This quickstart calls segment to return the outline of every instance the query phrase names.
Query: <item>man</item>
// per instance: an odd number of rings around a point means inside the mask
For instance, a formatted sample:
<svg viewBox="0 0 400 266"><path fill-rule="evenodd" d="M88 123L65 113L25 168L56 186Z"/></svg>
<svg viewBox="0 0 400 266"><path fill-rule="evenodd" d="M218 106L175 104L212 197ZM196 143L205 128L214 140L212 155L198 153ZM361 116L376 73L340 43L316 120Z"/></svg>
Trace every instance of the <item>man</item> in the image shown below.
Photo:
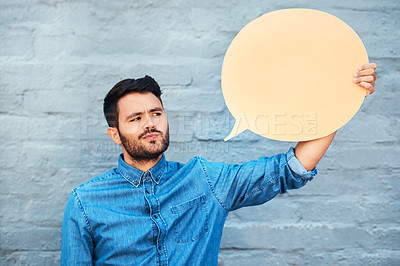
<svg viewBox="0 0 400 266"><path fill-rule="evenodd" d="M161 92L157 83L150 76L139 79L127 79L116 84L104 99L104 112L109 125L108 132L113 141L122 147L123 152L119 158L118 167L96 177L72 190L65 211L62 232L62 265L216 265L224 223L229 212L242 207L261 204L288 190L302 187L317 174L315 167L328 148L336 133L315 140L300 142L286 153L262 158L239 165L231 165L206 161L203 157L195 157L185 164L165 160L164 152L169 146L169 134L168 123L161 99ZM366 89L366 96L374 92L376 63L361 66L353 81Z"/></svg>

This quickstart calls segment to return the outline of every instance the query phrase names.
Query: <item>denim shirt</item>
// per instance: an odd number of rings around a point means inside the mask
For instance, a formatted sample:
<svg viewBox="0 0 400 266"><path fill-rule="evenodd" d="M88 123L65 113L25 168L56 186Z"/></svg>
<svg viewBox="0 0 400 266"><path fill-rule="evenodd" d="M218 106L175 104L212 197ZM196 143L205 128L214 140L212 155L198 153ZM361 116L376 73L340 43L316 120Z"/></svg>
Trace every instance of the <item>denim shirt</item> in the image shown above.
<svg viewBox="0 0 400 266"><path fill-rule="evenodd" d="M94 178L72 190L65 211L62 228L62 246L61 265L209 265L217 265L219 248L225 221L229 212L245 206L259 205L288 190L302 187L317 174L316 168L307 172L294 155L294 149L290 148L286 154L280 154L244 163L239 165L209 162L202 157L195 157L185 164L165 160L164 154L156 165L146 172L141 171L126 163L121 155L118 162L118 167Z"/></svg>

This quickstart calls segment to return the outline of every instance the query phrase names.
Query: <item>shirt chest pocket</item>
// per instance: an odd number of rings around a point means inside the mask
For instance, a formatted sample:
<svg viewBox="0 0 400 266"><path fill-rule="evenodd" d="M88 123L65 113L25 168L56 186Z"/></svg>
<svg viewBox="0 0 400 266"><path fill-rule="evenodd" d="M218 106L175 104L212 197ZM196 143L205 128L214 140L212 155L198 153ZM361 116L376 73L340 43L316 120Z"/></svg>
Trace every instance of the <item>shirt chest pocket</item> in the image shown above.
<svg viewBox="0 0 400 266"><path fill-rule="evenodd" d="M175 220L174 223L174 230L175 238L176 242L182 243L189 242L194 242L200 239L208 230L208 213L206 205L206 198L204 194L193 199L172 207L171 206L171 210L174 215Z"/></svg>

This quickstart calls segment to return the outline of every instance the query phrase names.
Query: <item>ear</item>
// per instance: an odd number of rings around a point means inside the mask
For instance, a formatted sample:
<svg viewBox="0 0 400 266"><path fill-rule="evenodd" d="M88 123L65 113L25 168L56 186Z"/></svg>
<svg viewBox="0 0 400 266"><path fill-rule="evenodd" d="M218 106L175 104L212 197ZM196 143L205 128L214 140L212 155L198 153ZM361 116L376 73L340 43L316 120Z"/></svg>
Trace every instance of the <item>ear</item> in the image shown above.
<svg viewBox="0 0 400 266"><path fill-rule="evenodd" d="M121 145L121 143L122 143L120 138L119 133L116 127L108 127L107 132L110 137L116 144Z"/></svg>

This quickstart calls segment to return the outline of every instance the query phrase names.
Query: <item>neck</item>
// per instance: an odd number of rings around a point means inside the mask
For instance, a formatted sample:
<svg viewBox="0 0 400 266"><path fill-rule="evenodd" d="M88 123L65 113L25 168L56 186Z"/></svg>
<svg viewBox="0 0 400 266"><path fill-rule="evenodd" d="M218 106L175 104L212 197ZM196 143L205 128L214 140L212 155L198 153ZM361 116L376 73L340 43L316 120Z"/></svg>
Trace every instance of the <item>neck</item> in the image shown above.
<svg viewBox="0 0 400 266"><path fill-rule="evenodd" d="M124 152L124 161L130 165L144 172L146 172L159 162L158 161L162 158L162 154L161 154L156 158L152 159L140 160L133 158L128 154Z"/></svg>

